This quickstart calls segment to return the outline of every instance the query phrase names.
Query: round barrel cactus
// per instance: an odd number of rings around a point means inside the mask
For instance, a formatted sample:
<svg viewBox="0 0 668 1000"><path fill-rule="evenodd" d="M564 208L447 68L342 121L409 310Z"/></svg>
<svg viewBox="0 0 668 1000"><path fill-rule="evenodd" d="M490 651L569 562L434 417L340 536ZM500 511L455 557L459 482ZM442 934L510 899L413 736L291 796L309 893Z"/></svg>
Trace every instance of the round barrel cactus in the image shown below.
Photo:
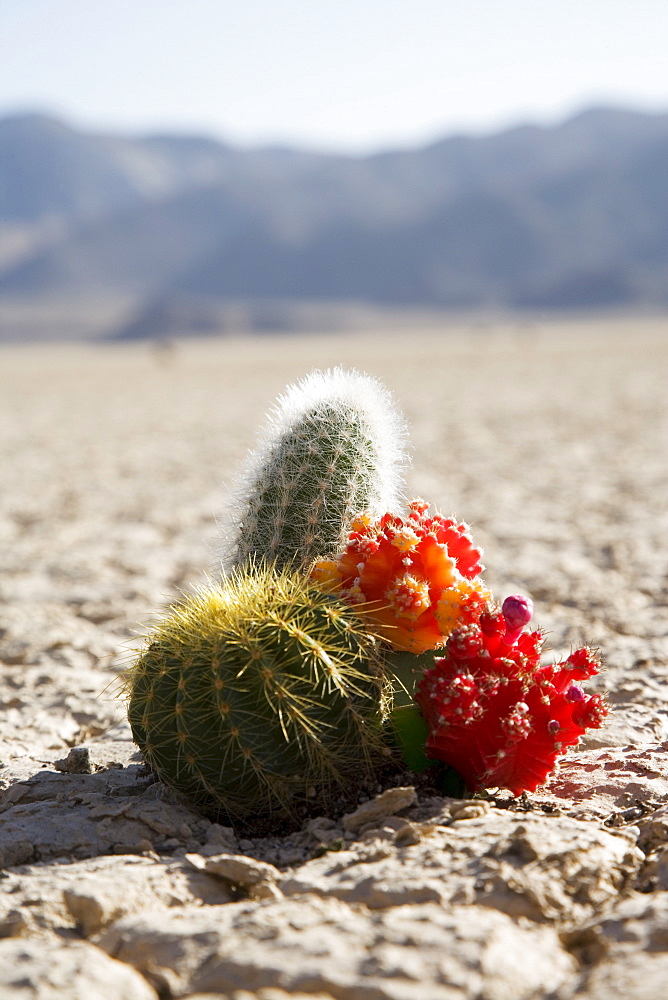
<svg viewBox="0 0 668 1000"><path fill-rule="evenodd" d="M363 617L336 598L310 585L302 575L262 564L238 569L223 581L173 607L155 629L134 667L128 672L129 718L135 740L158 778L208 813L231 821L264 815L296 813L301 802L314 799L324 806L342 785L372 777L377 767L387 759L381 728L390 692L377 651L379 641L365 631Z"/></svg>

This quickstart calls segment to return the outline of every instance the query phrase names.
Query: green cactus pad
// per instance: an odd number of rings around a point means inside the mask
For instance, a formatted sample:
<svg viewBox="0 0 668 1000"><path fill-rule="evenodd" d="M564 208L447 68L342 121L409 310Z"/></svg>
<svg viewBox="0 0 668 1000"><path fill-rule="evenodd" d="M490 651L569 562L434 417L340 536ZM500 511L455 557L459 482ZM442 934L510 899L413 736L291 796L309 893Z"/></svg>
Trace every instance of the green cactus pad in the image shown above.
<svg viewBox="0 0 668 1000"><path fill-rule="evenodd" d="M309 586L302 576L261 566L236 571L229 578L172 609L155 630L134 667L128 672L129 716L134 738L148 763L160 779L207 813L230 820L297 812L300 802L311 799L325 806L340 786L370 778L387 757L381 727L390 694L378 655L378 643L355 612L335 598Z"/></svg>

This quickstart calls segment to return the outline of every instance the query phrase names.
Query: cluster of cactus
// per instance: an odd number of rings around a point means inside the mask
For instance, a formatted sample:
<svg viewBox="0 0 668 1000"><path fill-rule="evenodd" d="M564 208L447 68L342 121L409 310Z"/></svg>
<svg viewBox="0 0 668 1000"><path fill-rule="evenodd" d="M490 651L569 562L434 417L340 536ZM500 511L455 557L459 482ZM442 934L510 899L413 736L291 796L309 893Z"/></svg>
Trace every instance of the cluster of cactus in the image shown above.
<svg viewBox="0 0 668 1000"><path fill-rule="evenodd" d="M206 811L232 820L266 814L295 813L301 801L310 798L325 807L337 787L370 778L388 758L382 731L392 693L378 639L357 610L311 583L305 570L316 557L336 552L359 510L372 516L397 503L404 455L404 428L387 391L372 377L337 369L324 373L316 372L288 390L272 413L257 450L249 457L225 519L220 581L170 611L147 639L147 645L127 677L128 712L134 737L159 779Z"/></svg>
<svg viewBox="0 0 668 1000"><path fill-rule="evenodd" d="M600 727L608 711L600 695L586 695L577 682L598 672L600 661L590 649L578 649L562 664L541 667L542 633L524 630L533 615L532 601L522 596L508 597L499 609L480 577L482 551L473 544L468 525L437 514L429 516L427 503L417 500L409 504L406 518L386 513L377 523L364 516L354 522L346 547L336 559L318 560L311 576L330 591L359 607L395 652L387 657L391 670L415 699L407 704L400 699L392 714L392 728L406 764L416 771L438 760L454 769L471 792L493 787L507 787L515 794L534 790L554 768L558 757L590 728Z"/></svg>
<svg viewBox="0 0 668 1000"><path fill-rule="evenodd" d="M596 672L598 660L586 650L579 650L562 665L540 668L541 634L522 631L532 615L526 598L510 598L498 609L481 578L481 553L464 522L429 513L429 504L416 499L399 512L405 430L387 391L374 378L339 369L311 374L282 396L243 472L223 523L219 581L172 608L155 628L127 679L129 721L145 759L162 781L208 813L232 821L267 815L297 815L306 801L325 809L341 786L372 781L391 755L401 751L405 764L418 770L432 758L455 767L471 791L497 784L518 794L543 780L561 751L606 716L602 699L585 695L575 681Z"/></svg>

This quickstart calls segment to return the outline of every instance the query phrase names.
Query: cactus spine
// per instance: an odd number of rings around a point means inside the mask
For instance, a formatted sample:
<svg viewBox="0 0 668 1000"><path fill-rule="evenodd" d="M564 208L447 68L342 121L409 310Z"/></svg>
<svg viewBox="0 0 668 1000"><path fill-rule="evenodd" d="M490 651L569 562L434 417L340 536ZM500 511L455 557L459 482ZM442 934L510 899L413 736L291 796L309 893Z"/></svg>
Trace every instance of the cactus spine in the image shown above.
<svg viewBox="0 0 668 1000"><path fill-rule="evenodd" d="M255 452L249 458L224 523L232 527L224 541L220 559L225 569L260 558L281 566L307 566L314 558L333 554L342 548L353 516L362 513L375 517L398 506L404 453L405 427L395 409L391 395L375 378L338 368L324 372L315 371L288 389L271 412Z"/></svg>
<svg viewBox="0 0 668 1000"><path fill-rule="evenodd" d="M128 677L129 716L134 738L160 779L209 813L232 820L270 813L289 813L310 796L325 806L335 789L346 781L363 781L385 757L381 731L388 685L376 660L376 640L364 631L364 622L348 606L309 585L302 575L262 565L234 570L223 584L201 592L170 612L158 627Z"/></svg>

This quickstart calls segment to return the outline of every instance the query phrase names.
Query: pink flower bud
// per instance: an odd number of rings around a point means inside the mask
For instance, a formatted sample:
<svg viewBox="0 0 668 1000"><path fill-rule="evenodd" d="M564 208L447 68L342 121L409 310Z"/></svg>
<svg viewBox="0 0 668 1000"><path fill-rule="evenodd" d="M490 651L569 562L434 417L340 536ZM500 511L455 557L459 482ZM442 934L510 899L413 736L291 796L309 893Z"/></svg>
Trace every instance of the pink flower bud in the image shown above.
<svg viewBox="0 0 668 1000"><path fill-rule="evenodd" d="M534 608L531 599L522 595L512 595L505 599L502 606L502 612L509 630L517 630L522 628L532 619Z"/></svg>

